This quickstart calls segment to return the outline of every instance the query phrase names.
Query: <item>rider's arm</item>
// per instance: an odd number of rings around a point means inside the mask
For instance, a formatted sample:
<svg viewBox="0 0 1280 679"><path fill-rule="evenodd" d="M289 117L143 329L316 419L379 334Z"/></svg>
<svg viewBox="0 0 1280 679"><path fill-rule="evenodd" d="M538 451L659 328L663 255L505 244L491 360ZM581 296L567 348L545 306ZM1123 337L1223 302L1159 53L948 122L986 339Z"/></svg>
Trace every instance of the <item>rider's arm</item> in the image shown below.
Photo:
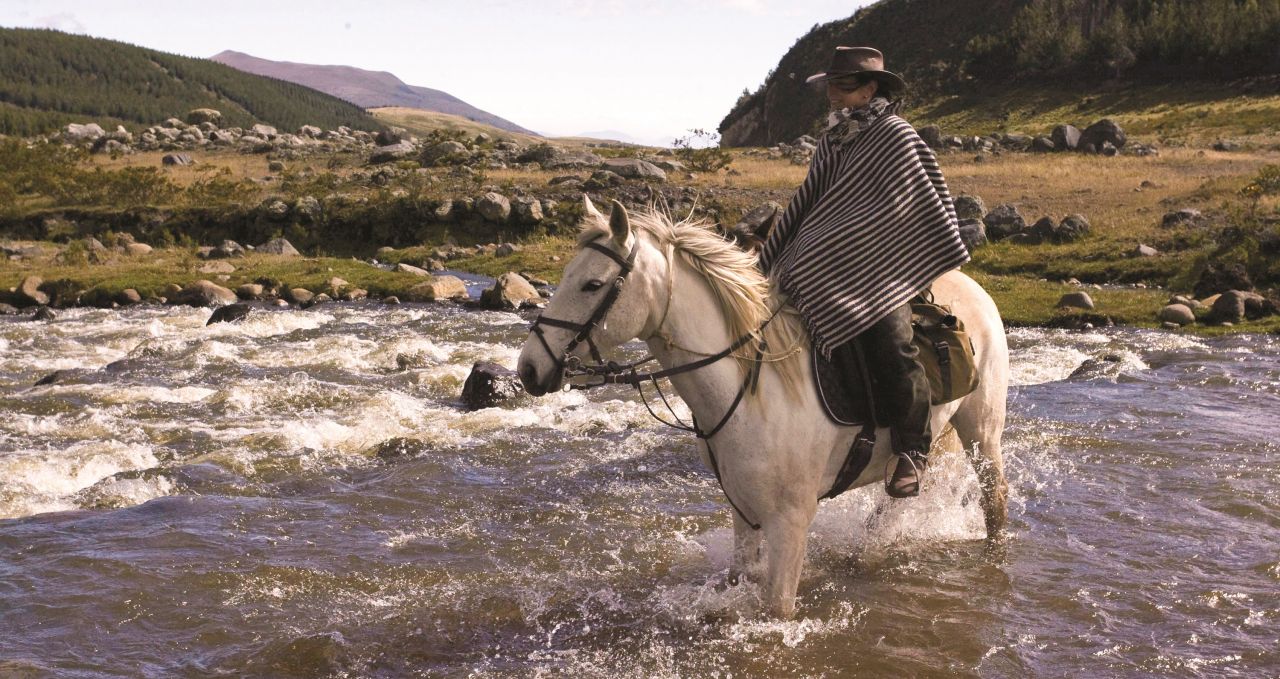
<svg viewBox="0 0 1280 679"><path fill-rule="evenodd" d="M802 222L809 211L830 184L829 172L832 154L829 141L824 134L818 143L806 177L780 218L768 235L760 251L759 262L760 269L767 274L777 257L783 250L793 235L796 228Z"/></svg>

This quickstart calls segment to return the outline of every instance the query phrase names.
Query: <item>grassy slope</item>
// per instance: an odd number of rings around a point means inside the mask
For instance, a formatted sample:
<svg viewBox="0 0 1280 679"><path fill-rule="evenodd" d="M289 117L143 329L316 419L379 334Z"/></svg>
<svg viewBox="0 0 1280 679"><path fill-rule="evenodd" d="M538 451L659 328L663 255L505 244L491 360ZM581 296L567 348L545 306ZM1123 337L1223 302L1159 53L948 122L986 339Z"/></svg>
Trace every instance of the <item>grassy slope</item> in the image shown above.
<svg viewBox="0 0 1280 679"><path fill-rule="evenodd" d="M461 130L469 136L484 133L497 140L506 139L517 141L523 144L532 144L542 140L538 137L509 131L467 119L459 116L420 109L400 107L382 107L369 110L376 119L386 124L402 127L414 134L423 137L437 130Z"/></svg>

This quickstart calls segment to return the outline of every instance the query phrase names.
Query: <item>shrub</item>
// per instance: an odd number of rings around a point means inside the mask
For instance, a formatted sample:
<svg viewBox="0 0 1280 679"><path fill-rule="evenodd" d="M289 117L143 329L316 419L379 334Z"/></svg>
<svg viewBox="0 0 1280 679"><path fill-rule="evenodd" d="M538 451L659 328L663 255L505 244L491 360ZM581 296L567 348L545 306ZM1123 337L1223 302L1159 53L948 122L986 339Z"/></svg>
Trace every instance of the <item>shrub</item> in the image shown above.
<svg viewBox="0 0 1280 679"><path fill-rule="evenodd" d="M728 167L732 161L732 155L720 146L720 134L712 132L701 129L691 129L689 135L674 140L673 145L676 154L690 169L701 172L715 172Z"/></svg>

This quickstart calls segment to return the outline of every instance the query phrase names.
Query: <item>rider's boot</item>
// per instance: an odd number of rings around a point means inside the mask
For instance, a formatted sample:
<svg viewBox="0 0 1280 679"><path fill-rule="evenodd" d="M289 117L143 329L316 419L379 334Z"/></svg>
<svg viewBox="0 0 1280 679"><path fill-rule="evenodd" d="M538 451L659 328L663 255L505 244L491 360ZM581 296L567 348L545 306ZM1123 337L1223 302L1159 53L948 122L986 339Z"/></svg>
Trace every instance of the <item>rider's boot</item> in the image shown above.
<svg viewBox="0 0 1280 679"><path fill-rule="evenodd" d="M928 379L918 359L918 350L913 341L910 305L904 303L861 334L858 339L862 344L868 370L876 390L877 421L890 427L894 456L890 461L893 470L886 480L886 492L895 499L918 496L932 440L930 422L930 392Z"/></svg>

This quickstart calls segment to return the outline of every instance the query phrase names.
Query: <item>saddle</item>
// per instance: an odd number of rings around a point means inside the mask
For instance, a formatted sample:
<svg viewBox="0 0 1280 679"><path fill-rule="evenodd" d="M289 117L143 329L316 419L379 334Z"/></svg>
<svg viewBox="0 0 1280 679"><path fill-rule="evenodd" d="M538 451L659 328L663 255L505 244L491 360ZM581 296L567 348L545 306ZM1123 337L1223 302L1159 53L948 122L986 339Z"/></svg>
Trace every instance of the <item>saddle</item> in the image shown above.
<svg viewBox="0 0 1280 679"><path fill-rule="evenodd" d="M858 342L848 342L834 350L830 361L817 352L812 352L812 371L820 402L829 419L837 425L862 427L851 448L832 488L823 498L833 498L847 490L869 464L875 441L876 422L888 418L878 415L874 387ZM962 322L951 313L949 308L933 303L931 295L926 292L911 301L915 344L919 350L919 360L929 379L932 405L938 405L960 398L976 389L978 381L974 348Z"/></svg>

